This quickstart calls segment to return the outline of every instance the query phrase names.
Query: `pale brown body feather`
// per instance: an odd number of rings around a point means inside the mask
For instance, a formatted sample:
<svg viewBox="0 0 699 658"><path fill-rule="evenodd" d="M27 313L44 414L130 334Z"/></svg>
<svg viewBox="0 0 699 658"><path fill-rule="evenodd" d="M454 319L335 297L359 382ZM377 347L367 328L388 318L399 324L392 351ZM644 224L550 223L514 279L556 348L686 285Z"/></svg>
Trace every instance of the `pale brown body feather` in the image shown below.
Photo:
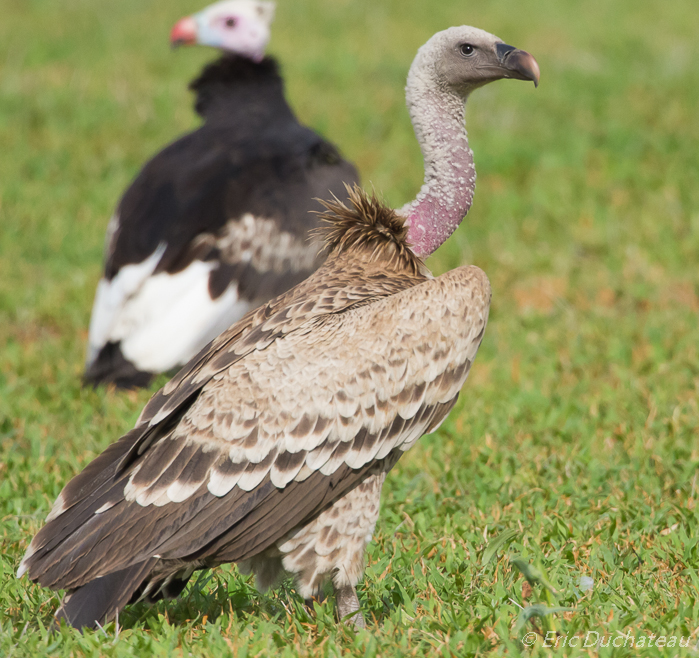
<svg viewBox="0 0 699 658"><path fill-rule="evenodd" d="M132 594L147 593L153 598L179 591L193 569L229 562L243 562L265 587L275 581L282 569L295 574L303 596L315 594L331 576L336 587L356 584L363 571L363 556L378 516L380 489L386 473L404 451L442 422L455 402L478 349L487 319L491 291L485 274L476 267L462 267L434 279L405 246L395 226L385 233L368 231L354 240L336 241L326 263L305 282L246 317L220 336L148 402L135 428L107 450L66 486L43 528L31 544L23 564L32 579L54 589L78 590L95 579L146 563L147 571L98 621L110 618ZM169 590L174 578L182 584Z"/></svg>

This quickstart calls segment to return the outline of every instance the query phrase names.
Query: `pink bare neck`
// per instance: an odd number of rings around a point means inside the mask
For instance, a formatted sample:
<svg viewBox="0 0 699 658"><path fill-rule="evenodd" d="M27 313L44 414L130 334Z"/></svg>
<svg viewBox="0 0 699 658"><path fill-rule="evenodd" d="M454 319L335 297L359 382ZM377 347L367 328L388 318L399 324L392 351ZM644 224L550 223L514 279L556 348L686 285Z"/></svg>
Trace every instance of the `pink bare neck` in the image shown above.
<svg viewBox="0 0 699 658"><path fill-rule="evenodd" d="M398 212L405 216L408 227L408 241L416 255L423 258L433 253L456 229L470 208L474 193L476 176L472 153L464 125L465 115L464 98L432 82L416 70L411 69L406 90L406 96L416 136L421 146L425 167L424 182L416 198Z"/></svg>

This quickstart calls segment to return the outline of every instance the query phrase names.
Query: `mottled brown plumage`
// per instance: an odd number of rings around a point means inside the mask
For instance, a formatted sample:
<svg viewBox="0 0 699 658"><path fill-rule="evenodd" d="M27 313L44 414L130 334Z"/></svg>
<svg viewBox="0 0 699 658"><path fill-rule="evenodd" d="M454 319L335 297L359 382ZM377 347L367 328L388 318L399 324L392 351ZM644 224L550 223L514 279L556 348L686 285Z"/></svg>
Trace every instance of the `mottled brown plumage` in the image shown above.
<svg viewBox="0 0 699 658"><path fill-rule="evenodd" d="M434 280L405 248L405 233L399 217L357 190L353 191L354 219L346 208L329 220L331 236L338 236L339 225L370 228L365 239L336 240L323 267L301 285L248 316L226 332L150 400L136 426L67 485L24 560L31 577L47 587L80 591L100 578L149 562L149 576L133 583L127 599L138 590L154 598L188 577L192 569L245 560L264 586L274 582L284 569L297 573L302 595L311 596L334 574L336 586L354 586L361 575L365 545L377 519L379 484L364 516L352 514L357 525L350 531L344 517L333 527L333 514L352 505L344 500L369 477L380 483L402 452L443 420L457 397L484 332L490 293L486 277L475 267L460 268ZM70 594L61 609L72 624L81 625L84 617L70 612ZM117 605L95 619L101 622L116 613ZM313 530L314 522L330 530ZM396 254L384 260L379 254Z"/></svg>

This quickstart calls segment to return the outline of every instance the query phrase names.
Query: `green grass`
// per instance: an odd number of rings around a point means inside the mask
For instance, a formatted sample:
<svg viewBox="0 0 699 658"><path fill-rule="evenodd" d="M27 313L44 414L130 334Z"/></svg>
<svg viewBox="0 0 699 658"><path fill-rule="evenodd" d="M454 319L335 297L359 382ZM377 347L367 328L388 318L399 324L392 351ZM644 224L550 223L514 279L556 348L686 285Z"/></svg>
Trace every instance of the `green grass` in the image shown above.
<svg viewBox="0 0 699 658"><path fill-rule="evenodd" d="M520 642L530 633L554 628L568 638L585 633L680 636L699 638L697 491L699 463L699 58L696 0L584 0L579 3L543 0L517 4L493 1L280 0L271 49L283 62L290 96L301 117L336 141L362 170L363 178L396 206L411 197L422 179L421 160L402 99L405 74L417 48L434 32L453 24L476 24L535 54L542 69L541 87L503 81L476 93L467 111L479 175L475 204L461 228L430 262L436 273L470 261L486 270L494 287L491 320L479 356L456 409L438 433L422 440L395 468L385 485L382 511L360 594L371 628L359 634L335 625L331 601L307 614L290 586L263 596L232 568L208 574L175 603L126 608L116 626L82 636L66 629L53 636L46 629L57 603L55 594L13 576L22 554L64 483L132 425L149 395L81 390L79 383L92 298L99 274L105 225L119 195L145 159L196 122L186 84L213 54L200 48L171 53L166 40L173 21L199 7L190 1L3 0L0 29L0 643L1 656L116 656L396 655L549 654L540 639L531 650ZM604 655L678 655L675 649L634 649L598 649ZM572 610L526 620L520 609L537 604ZM552 589L530 574L531 586L511 560L540 569ZM593 590L580 589L581 575L593 578ZM580 650L559 647L560 656Z"/></svg>

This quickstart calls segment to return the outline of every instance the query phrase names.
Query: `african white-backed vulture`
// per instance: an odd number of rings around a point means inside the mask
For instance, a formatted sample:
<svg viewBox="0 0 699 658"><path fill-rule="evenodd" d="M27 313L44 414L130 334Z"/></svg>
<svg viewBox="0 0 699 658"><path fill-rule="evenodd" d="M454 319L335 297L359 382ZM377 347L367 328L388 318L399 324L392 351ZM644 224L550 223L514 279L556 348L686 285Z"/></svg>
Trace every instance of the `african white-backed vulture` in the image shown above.
<svg viewBox="0 0 699 658"><path fill-rule="evenodd" d="M408 76L407 101L425 161L425 182L415 201L396 212L355 188L348 207L338 201L327 205L325 237L328 259L309 279L242 319L207 346L146 405L134 429L102 453L64 488L41 530L30 544L19 571L43 586L68 591L56 616L79 628L110 620L130 600L178 595L194 570L234 561L256 573L261 588L273 584L284 571L295 575L300 594L309 598L331 579L341 617L353 612L356 625L363 625L355 587L363 572L364 554L377 520L382 482L393 465L423 434L435 431L454 405L484 335L491 291L484 272L466 265L433 279L421 261L447 239L469 209L476 179L464 124L464 102L475 88L502 77L538 81L538 66L532 57L473 27L455 27L434 35L419 51Z"/></svg>

